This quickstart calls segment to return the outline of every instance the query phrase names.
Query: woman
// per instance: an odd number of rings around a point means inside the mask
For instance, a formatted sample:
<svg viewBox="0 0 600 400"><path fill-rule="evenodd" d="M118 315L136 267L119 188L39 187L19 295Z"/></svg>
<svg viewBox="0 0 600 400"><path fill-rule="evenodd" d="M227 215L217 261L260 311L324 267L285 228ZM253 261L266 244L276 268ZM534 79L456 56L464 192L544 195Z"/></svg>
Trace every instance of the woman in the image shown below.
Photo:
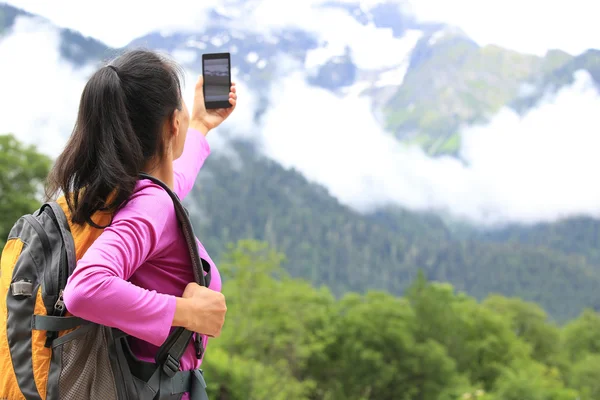
<svg viewBox="0 0 600 400"><path fill-rule="evenodd" d="M179 68L175 64L153 52L136 50L123 54L91 77L82 94L77 121L71 138L50 174L47 189L50 196L60 190L73 195L66 197L73 224L103 228L94 216L106 213L113 219L80 258L64 292L64 301L70 313L96 323L117 328L136 338L130 345L137 358L152 362L156 352L174 327L183 327L210 337L219 337L226 313L225 299L221 293L221 280L216 267L199 241L200 257L210 262L212 279L208 289L195 284L188 249L177 220L172 201L167 192L149 180L140 180L137 175L143 171L165 182L182 199L189 193L210 150L205 136L224 121L235 109L237 97L235 83L231 88L229 109L207 110L204 105L202 76L196 83L193 109L190 114L182 97ZM197 369L200 364L192 342L181 359L181 370Z"/></svg>

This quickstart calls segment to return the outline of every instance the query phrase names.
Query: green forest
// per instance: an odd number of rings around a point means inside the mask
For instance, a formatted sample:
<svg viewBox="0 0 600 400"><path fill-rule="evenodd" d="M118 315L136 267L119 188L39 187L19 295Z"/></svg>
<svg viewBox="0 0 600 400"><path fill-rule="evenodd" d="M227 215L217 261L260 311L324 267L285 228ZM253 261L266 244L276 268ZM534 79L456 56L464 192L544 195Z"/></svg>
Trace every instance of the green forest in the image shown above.
<svg viewBox="0 0 600 400"><path fill-rule="evenodd" d="M439 219L399 211L392 214L398 219L378 215L360 216L337 203L325 192L313 188L297 174L264 160L250 163L251 155L241 146L238 153L248 168L238 168L216 156L203 170L189 207L203 243L218 259L229 309L222 337L210 340L204 365L211 400L468 400L600 400L600 315L590 308L597 293L593 253L578 252L570 245L558 246L564 228L539 226L521 241L515 227L487 237L457 239ZM39 207L40 187L53 161L9 134L0 137L0 239L4 240L17 217ZM529 290L550 291L543 300L574 317L557 322L543 306L506 293L512 290L525 293ZM494 276L507 292L488 290L492 284L474 291L477 285ZM385 279L403 283L393 291L384 285ZM237 186L238 196L226 195L227 185ZM557 249L552 251L541 244L547 236ZM493 269L499 265L510 272L504 277ZM580 290L578 304L568 297Z"/></svg>
<svg viewBox="0 0 600 400"><path fill-rule="evenodd" d="M561 328L549 322L539 305L492 294L482 302L457 291L449 284L428 282L421 274L402 298L374 290L364 294L348 293L337 300L326 287L318 289L301 279L289 278L281 266L284 256L262 242L241 241L230 247L220 265L225 277L224 286L229 309L222 337L209 342L204 368L210 388L211 398L223 400L269 399L428 400L598 400L600 394L600 315L588 310Z"/></svg>

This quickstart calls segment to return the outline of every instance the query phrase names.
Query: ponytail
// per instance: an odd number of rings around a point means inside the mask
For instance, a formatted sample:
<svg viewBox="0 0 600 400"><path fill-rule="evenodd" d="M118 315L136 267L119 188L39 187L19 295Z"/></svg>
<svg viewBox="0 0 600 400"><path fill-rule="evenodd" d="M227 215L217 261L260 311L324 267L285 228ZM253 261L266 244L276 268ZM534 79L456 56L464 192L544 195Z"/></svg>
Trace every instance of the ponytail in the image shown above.
<svg viewBox="0 0 600 400"><path fill-rule="evenodd" d="M133 51L122 56L113 63L96 71L89 80L82 93L78 115L73 132L64 150L57 160L48 178L46 192L48 199L61 189L71 213L72 222L78 224L87 223L97 228L106 228L96 224L91 217L98 211L113 212L125 204L133 192L140 173L148 162L164 155L163 123L175 109L180 107L181 98L180 85L174 68L156 54L146 51Z"/></svg>

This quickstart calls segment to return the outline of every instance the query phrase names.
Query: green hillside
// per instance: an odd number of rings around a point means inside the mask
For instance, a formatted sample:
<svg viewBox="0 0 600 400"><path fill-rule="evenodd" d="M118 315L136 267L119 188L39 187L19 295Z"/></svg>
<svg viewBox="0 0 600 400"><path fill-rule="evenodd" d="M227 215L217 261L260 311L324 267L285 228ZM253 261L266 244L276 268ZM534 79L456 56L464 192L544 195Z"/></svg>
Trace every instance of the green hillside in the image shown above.
<svg viewBox="0 0 600 400"><path fill-rule="evenodd" d="M424 271L429 279L446 282L480 299L494 292L540 303L556 319L561 321L574 317L585 307L600 308L600 268L584 259L576 252L568 252L534 243L506 242L492 242L485 239L458 239L452 235L439 218L405 211L362 215L341 204L321 187L310 183L297 172L282 168L279 164L256 155L249 145L237 144L235 158L214 154L207 161L191 196L194 200L188 200L200 238L217 258L225 249L227 243L248 238L264 240L287 255L286 268L293 276L305 278L317 285L327 285L337 295L350 291L362 292L368 289L381 289L400 295L415 278L419 269Z"/></svg>

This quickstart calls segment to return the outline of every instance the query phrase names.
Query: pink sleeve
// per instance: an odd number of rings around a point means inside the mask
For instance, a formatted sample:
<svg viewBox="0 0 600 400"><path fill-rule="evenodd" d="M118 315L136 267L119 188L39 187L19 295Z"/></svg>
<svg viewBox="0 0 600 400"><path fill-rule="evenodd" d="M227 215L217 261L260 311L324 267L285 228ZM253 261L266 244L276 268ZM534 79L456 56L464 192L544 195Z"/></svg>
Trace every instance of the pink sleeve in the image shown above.
<svg viewBox="0 0 600 400"><path fill-rule="evenodd" d="M94 242L78 262L73 274L69 279L64 292L64 300L67 308L72 314L93 322L117 328L133 336L160 347L168 336L175 312L176 300L174 296L162 294L136 286L127 281L152 253L159 250L158 246L160 237L168 218L174 218L174 210L172 202L167 193L161 188L153 184L135 193L127 205L115 215L113 222Z"/></svg>
<svg viewBox="0 0 600 400"><path fill-rule="evenodd" d="M184 148L182 155L173 162L174 174L174 192L183 200L194 186L198 173L204 162L210 153L210 148L205 136L199 131L190 128L187 132Z"/></svg>

